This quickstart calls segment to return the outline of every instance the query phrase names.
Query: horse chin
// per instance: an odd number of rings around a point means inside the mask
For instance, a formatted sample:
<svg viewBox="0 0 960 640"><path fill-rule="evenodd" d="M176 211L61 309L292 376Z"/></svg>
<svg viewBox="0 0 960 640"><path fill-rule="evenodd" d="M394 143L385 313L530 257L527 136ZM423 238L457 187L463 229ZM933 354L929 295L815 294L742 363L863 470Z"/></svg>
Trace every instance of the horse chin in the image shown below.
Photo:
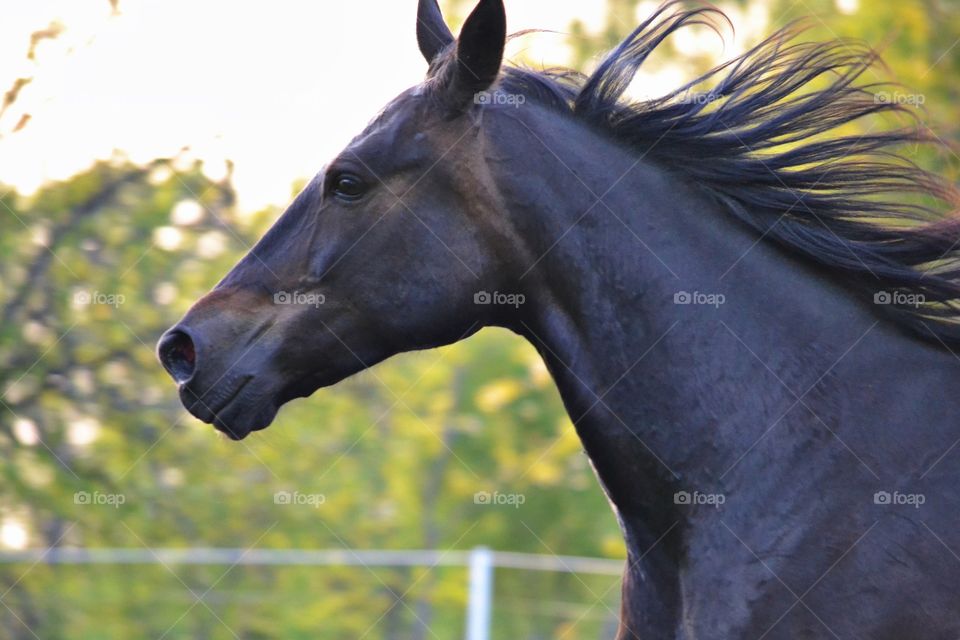
<svg viewBox="0 0 960 640"><path fill-rule="evenodd" d="M266 429L273 423L278 411L278 407L272 403L253 409L246 409L239 413L217 416L212 423L215 428L233 441L241 441L254 432Z"/></svg>
<svg viewBox="0 0 960 640"><path fill-rule="evenodd" d="M318 390L334 385L353 374L347 373L343 375L332 375L328 374L311 376L287 385L274 398L264 401L260 405L256 405L240 396L229 406L211 419L200 418L209 423L233 441L241 441L254 432L266 429L273 423L281 407L296 399L309 397Z"/></svg>

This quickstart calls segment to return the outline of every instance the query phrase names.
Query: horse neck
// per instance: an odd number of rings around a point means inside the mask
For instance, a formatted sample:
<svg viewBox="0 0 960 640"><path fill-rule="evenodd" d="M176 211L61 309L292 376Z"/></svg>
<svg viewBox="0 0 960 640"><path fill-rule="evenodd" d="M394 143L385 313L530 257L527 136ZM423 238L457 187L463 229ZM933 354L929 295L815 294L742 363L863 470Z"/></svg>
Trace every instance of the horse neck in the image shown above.
<svg viewBox="0 0 960 640"><path fill-rule="evenodd" d="M531 341L543 355L600 478L626 526L628 542L639 553L685 516L674 504L674 490L716 483L728 464L742 452L743 443L727 444L711 426L730 423L726 409L754 422L773 421L793 389L804 390L877 320L867 307L827 275L759 239L695 186L565 117L534 111L513 116L503 129L512 147L504 155L521 161L507 168L502 181L522 247L517 249L534 265L520 280L532 303L515 329ZM721 306L674 304L680 292L725 296ZM681 551L662 544L666 562Z"/></svg>
<svg viewBox="0 0 960 640"><path fill-rule="evenodd" d="M535 177L522 172L525 192L539 194L536 200L523 202L515 215L532 265L521 281L532 303L518 330L540 350L558 386L564 402L600 478L623 519L655 519L664 495L672 501L673 487L684 472L685 453L660 440L663 434L679 435L697 423L698 417L688 410L680 420L668 398L695 385L696 369L708 363L697 350L699 327L716 321L718 309L677 307L673 298L681 292L731 295L719 278L752 244L746 233L730 231L708 208L713 206L676 178L589 132L555 131L548 127L535 131L539 141L525 144L536 156L523 164L540 168Z"/></svg>

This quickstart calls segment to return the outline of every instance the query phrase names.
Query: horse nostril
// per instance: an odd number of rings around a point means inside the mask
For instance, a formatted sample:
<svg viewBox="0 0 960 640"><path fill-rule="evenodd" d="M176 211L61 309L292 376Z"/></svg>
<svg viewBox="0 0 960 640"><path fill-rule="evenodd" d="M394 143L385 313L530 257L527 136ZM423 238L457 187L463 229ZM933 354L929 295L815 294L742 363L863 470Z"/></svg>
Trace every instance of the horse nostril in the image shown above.
<svg viewBox="0 0 960 640"><path fill-rule="evenodd" d="M196 353L194 343L188 334L180 330L173 330L163 336L158 345L158 353L161 363L178 384L186 383L192 378L196 365Z"/></svg>

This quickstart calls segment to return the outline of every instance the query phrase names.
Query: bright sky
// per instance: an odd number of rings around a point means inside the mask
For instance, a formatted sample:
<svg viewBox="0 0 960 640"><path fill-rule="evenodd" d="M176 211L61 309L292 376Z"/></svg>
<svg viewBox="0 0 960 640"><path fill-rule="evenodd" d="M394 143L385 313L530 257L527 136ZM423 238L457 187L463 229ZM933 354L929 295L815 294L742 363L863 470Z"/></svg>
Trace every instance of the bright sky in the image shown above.
<svg viewBox="0 0 960 640"><path fill-rule="evenodd" d="M113 17L108 0L34 0L7 4L0 26L0 92L6 91L16 77L35 76L14 109L0 121L0 181L30 192L46 180L66 178L118 149L140 162L174 154L187 145L195 156L205 159L213 177L221 176L225 157L236 163L235 181L244 210L288 201L293 181L313 175L335 154L394 96L420 80L426 67L415 45L415 0L273 0L120 0L121 13ZM527 0L507 2L510 31L538 28L565 32L576 17L596 31L604 24L606 0ZM567 64L566 36L541 34L513 44L512 53L522 48L528 59ZM30 34L56 20L67 28L60 38L40 44L36 61L25 60ZM765 14L755 11L738 17L738 45L749 39L741 36L763 29ZM668 70L658 77L645 79L651 94L667 89L681 80ZM24 111L33 118L21 132L10 133ZM687 38L683 50L713 46ZM645 13L659 2L644 2L639 13Z"/></svg>

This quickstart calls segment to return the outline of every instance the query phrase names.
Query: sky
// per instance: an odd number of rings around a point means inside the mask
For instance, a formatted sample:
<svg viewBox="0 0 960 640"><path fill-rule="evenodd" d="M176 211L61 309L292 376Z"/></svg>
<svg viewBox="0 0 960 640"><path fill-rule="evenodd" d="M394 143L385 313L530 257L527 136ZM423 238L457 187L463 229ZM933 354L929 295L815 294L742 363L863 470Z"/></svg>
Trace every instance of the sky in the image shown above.
<svg viewBox="0 0 960 640"><path fill-rule="evenodd" d="M187 146L186 158L202 158L211 177L222 177L226 158L233 160L241 209L249 211L289 201L293 184L318 172L393 97L421 80L427 68L417 49L415 37L416 0L246 0L121 0L116 14L107 0L9 0L0 25L0 91L5 91L17 77L34 77L13 109L0 120L0 181L28 194L48 180L65 179L99 160L121 153L138 162L174 156ZM600 31L605 19L606 0L508 0L509 30L537 28L562 32L527 37L512 43L507 56L522 53L528 61L561 64L570 62L565 33L574 19L582 20L590 31ZM765 26L765 13L755 10L738 17L738 49ZM645 93L661 93L684 79L669 67L642 79ZM31 33L56 22L65 28L60 38L40 43L33 62L26 59ZM677 43L686 51L721 51L716 40L687 36ZM23 113L31 114L30 122L19 132L12 131ZM637 13L645 14L659 3L645 1Z"/></svg>

